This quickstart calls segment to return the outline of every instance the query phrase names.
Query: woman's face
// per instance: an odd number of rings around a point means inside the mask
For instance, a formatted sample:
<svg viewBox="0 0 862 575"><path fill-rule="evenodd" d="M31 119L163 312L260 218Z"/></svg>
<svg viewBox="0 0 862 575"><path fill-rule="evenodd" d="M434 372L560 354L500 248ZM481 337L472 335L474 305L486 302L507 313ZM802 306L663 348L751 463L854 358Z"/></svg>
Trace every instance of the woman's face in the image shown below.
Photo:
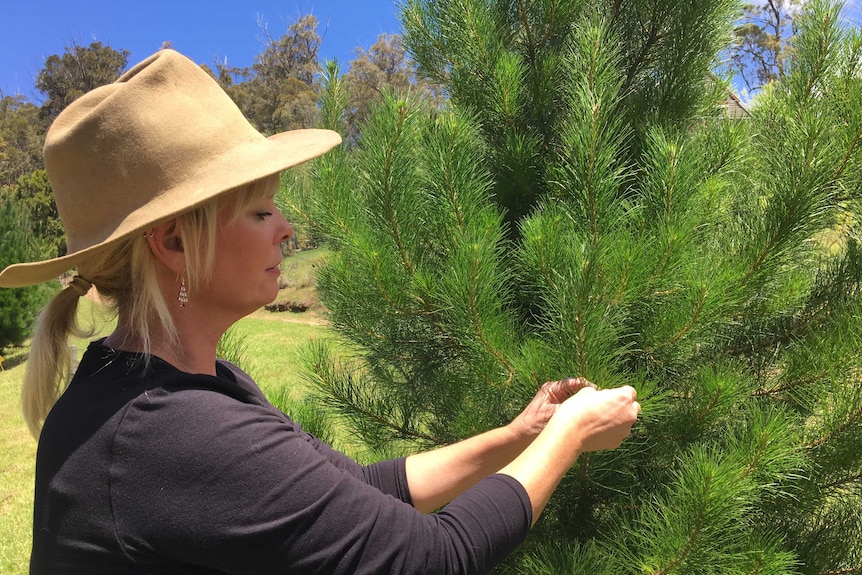
<svg viewBox="0 0 862 575"><path fill-rule="evenodd" d="M204 302L212 309L218 309L240 318L273 301L278 293L278 281L282 259L281 243L289 240L293 233L292 227L276 207L272 196L255 202L237 215L229 202L219 210L212 275L198 293L190 297L211 300Z"/></svg>

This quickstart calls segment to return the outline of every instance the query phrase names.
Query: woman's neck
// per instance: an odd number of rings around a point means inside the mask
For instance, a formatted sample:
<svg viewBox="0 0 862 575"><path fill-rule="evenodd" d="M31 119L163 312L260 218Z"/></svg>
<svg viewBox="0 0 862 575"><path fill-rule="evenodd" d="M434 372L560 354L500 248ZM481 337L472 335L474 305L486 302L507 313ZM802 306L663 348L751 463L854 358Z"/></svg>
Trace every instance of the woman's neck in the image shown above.
<svg viewBox="0 0 862 575"><path fill-rule="evenodd" d="M146 353L157 357L184 372L215 375L216 346L219 337L211 338L200 332L178 330L177 337L173 339L160 330L149 334L149 347L134 330L128 329L127 324L119 322L117 328L105 339L105 345L113 348L136 353Z"/></svg>

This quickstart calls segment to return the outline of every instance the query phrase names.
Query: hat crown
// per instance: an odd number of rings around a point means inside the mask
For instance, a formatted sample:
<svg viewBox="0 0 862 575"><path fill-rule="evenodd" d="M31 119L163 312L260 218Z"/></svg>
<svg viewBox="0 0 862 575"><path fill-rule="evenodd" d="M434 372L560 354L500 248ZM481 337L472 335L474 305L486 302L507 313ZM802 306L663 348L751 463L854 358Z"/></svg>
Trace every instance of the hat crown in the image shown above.
<svg viewBox="0 0 862 575"><path fill-rule="evenodd" d="M208 74L190 60L173 50L162 50L123 74L115 83L94 89L68 106L53 123L46 136L45 162L60 217L67 235L69 254L108 240L117 230L128 230L147 223L154 211L162 211L178 201L173 192L195 178L208 165L234 147L248 141L265 139L246 120L228 96Z"/></svg>

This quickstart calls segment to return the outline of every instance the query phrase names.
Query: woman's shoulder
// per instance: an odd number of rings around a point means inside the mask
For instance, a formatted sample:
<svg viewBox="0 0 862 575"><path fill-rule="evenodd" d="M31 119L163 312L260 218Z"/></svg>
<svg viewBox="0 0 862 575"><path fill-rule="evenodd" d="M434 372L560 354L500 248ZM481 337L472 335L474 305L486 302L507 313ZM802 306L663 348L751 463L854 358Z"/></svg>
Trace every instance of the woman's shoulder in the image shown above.
<svg viewBox="0 0 862 575"><path fill-rule="evenodd" d="M177 430L199 426L212 427L224 423L229 425L245 418L256 419L279 420L286 417L271 405L260 389L248 375L236 366L227 362L219 361L216 367L216 375L195 374L182 371L156 357L111 348L100 340L91 343L83 355L69 386L52 410L48 420L62 422L63 426L78 424L83 413L90 422L128 430L143 422Z"/></svg>
<svg viewBox="0 0 862 575"><path fill-rule="evenodd" d="M121 389L148 390L163 387L172 391L195 390L207 391L224 394L242 400L265 401L265 397L253 379L235 364L222 360L216 360L215 375L190 373L181 370L155 355L149 355L113 348L105 344L105 339L100 339L90 343L74 371L70 387L110 388L113 392Z"/></svg>

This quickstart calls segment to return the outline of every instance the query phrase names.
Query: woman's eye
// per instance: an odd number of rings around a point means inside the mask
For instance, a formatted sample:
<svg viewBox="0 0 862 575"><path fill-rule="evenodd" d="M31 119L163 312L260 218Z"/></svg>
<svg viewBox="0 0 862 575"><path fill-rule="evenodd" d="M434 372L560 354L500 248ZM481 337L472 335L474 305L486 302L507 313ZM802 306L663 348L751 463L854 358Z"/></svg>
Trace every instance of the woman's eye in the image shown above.
<svg viewBox="0 0 862 575"><path fill-rule="evenodd" d="M260 220L264 220L268 217L272 215L272 212L268 211L262 211L260 212L256 212L255 214Z"/></svg>

